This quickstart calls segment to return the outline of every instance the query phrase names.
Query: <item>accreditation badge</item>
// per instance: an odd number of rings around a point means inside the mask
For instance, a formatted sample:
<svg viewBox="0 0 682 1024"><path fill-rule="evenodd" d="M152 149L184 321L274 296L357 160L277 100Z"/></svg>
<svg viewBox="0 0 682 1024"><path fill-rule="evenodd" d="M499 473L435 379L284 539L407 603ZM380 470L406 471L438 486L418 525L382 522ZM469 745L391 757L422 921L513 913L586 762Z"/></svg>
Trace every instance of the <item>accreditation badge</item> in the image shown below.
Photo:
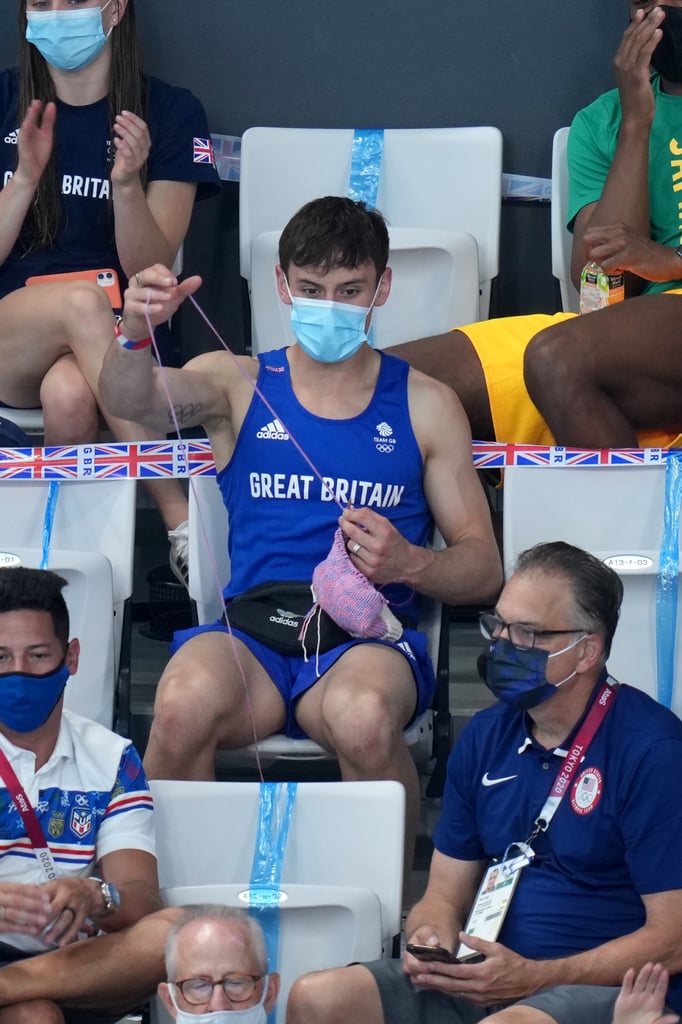
<svg viewBox="0 0 682 1024"><path fill-rule="evenodd" d="M501 860L492 860L484 874L464 928L466 933L492 942L496 941L523 868L529 864L535 855L532 849L527 843L519 843L510 845ZM456 952L457 959L464 962L482 958L481 954L462 942Z"/></svg>

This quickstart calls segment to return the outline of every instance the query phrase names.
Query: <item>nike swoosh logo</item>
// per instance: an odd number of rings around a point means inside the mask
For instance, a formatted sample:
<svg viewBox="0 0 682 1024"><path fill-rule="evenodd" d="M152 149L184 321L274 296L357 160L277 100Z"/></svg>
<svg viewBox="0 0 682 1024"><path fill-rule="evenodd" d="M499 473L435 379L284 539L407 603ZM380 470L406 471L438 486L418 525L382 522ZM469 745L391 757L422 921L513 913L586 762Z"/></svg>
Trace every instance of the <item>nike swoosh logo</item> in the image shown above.
<svg viewBox="0 0 682 1024"><path fill-rule="evenodd" d="M488 787L497 785L517 778L517 775L512 775L504 777L496 778L489 778L487 771L482 778L482 782L483 786Z"/></svg>

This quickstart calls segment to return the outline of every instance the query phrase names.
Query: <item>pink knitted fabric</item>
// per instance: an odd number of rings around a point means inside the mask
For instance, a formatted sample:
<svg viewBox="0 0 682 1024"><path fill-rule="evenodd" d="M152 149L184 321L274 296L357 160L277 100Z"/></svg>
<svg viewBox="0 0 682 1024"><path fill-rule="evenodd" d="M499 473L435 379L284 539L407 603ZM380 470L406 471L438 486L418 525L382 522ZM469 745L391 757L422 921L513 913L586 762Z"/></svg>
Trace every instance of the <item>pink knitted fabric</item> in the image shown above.
<svg viewBox="0 0 682 1024"><path fill-rule="evenodd" d="M329 555L314 569L312 581L313 596L318 605L340 626L353 636L367 638L398 640L402 634L403 627L390 609L386 600L368 579L353 566L347 551L342 530L338 527Z"/></svg>

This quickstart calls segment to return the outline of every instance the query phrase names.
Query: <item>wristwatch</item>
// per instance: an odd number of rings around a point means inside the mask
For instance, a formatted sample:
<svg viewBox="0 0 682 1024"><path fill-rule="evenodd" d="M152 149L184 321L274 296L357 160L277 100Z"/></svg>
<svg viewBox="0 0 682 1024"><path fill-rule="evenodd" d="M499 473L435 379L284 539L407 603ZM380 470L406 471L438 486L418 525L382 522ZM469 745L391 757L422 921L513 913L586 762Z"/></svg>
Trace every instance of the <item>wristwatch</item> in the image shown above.
<svg viewBox="0 0 682 1024"><path fill-rule="evenodd" d="M679 245L676 249L676 254L682 261L682 245Z"/></svg>
<svg viewBox="0 0 682 1024"><path fill-rule="evenodd" d="M95 916L102 916L118 909L121 905L121 899L120 894L117 888L114 884L96 876L90 876L92 880L99 884L101 894L105 909Z"/></svg>

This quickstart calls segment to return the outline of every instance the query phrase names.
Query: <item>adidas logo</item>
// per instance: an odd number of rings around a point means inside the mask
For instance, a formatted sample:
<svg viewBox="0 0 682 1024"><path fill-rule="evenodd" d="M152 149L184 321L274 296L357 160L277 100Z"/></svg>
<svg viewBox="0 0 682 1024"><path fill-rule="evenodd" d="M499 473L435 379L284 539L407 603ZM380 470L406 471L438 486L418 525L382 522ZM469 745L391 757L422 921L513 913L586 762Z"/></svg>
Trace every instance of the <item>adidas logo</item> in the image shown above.
<svg viewBox="0 0 682 1024"><path fill-rule="evenodd" d="M5 143L17 145L18 141L19 129L11 131L9 135L4 138Z"/></svg>
<svg viewBox="0 0 682 1024"><path fill-rule="evenodd" d="M256 435L258 439L277 440L289 440L289 435L286 431L283 424L276 418L259 430Z"/></svg>

